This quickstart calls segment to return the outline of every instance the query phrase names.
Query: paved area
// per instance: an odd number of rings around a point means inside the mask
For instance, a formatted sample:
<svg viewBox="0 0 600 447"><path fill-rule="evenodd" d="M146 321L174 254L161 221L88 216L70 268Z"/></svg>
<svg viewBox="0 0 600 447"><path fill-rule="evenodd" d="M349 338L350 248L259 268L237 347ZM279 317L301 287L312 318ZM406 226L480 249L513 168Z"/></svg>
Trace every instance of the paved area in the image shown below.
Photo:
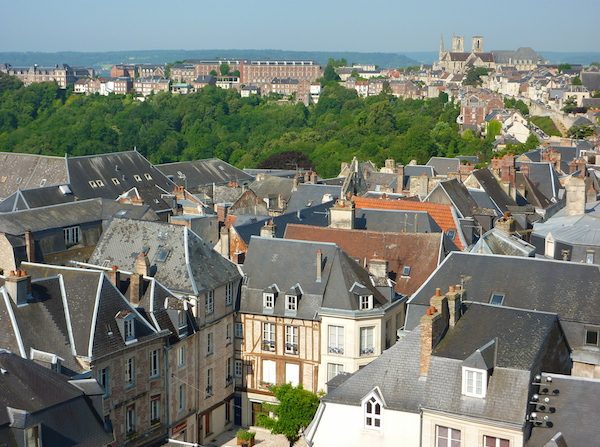
<svg viewBox="0 0 600 447"><path fill-rule="evenodd" d="M287 447L290 445L284 435L272 435L269 431L259 427L250 427L249 430L256 433L255 440L255 447ZM237 442L236 433L239 427L234 427L229 430L214 438L210 438L204 442L203 447L230 447L237 446ZM302 440L299 440L294 447L306 447L306 443ZM173 443L165 445L169 447L184 447Z"/></svg>

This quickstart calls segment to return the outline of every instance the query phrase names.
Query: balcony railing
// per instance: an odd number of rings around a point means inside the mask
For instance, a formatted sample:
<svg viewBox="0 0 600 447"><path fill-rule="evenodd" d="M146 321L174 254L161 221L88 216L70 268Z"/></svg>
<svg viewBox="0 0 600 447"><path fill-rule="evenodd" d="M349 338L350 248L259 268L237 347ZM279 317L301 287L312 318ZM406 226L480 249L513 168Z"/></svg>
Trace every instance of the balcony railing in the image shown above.
<svg viewBox="0 0 600 447"><path fill-rule="evenodd" d="M374 348L372 347L362 347L360 350L360 355L370 355L374 354Z"/></svg>
<svg viewBox="0 0 600 447"><path fill-rule="evenodd" d="M328 348L328 352L331 354L336 354L343 355L344 353L344 349L343 347L335 346L329 346Z"/></svg>
<svg viewBox="0 0 600 447"><path fill-rule="evenodd" d="M299 352L298 344L294 343L286 343L285 346L285 352L291 354L298 354Z"/></svg>
<svg viewBox="0 0 600 447"><path fill-rule="evenodd" d="M263 340L262 345L262 350L265 351L271 351L271 352L275 351L275 341L265 340Z"/></svg>

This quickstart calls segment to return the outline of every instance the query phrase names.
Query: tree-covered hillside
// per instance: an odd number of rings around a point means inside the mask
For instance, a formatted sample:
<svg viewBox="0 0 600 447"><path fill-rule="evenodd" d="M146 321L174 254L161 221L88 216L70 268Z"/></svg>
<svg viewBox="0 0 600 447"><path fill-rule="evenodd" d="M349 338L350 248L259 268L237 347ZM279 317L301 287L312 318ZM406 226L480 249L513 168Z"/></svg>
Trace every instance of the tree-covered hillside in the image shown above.
<svg viewBox="0 0 600 447"><path fill-rule="evenodd" d="M0 77L0 150L59 155L85 155L136 148L155 163L213 157L218 157L241 167L255 167L283 152L299 152L324 177L338 174L340 162L349 160L354 156L381 164L390 157L405 163L414 159L423 164L431 155L442 155L487 153L490 144L468 133L460 137L456 123L459 107L442 99L424 100L401 100L385 94L364 99L358 98L355 92L332 83L325 86L318 104L310 107L258 97L242 98L234 91L208 87L195 94L184 95L158 94L141 103L130 96L81 96L60 90L53 82L24 87L6 77Z"/></svg>

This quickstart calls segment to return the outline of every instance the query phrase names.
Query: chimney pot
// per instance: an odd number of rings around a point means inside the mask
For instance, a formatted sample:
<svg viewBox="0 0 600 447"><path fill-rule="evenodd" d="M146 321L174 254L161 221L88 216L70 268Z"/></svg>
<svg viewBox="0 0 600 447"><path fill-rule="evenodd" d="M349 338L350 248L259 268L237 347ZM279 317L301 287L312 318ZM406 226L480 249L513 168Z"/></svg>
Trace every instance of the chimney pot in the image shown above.
<svg viewBox="0 0 600 447"><path fill-rule="evenodd" d="M440 288L436 288L435 291L435 296L439 297L442 296L441 291L441 289Z"/></svg>
<svg viewBox="0 0 600 447"><path fill-rule="evenodd" d="M316 253L316 282L321 282L322 280L322 252L319 248Z"/></svg>

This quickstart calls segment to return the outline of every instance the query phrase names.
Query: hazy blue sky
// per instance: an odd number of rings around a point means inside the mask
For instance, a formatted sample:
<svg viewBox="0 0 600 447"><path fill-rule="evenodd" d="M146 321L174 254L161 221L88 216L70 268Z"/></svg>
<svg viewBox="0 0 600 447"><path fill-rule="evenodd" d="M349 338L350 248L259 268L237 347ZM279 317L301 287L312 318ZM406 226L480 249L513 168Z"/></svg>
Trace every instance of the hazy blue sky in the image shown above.
<svg viewBox="0 0 600 447"><path fill-rule="evenodd" d="M0 51L90 51L164 49L274 49L301 50L406 52L437 50L441 32L445 37L448 46L452 33L464 35L468 47L471 34L484 35L486 49L515 49L519 46L530 46L538 50L573 51L600 51L600 0L432 0L428 1L384 0L245 0L99 0L0 0Z"/></svg>

